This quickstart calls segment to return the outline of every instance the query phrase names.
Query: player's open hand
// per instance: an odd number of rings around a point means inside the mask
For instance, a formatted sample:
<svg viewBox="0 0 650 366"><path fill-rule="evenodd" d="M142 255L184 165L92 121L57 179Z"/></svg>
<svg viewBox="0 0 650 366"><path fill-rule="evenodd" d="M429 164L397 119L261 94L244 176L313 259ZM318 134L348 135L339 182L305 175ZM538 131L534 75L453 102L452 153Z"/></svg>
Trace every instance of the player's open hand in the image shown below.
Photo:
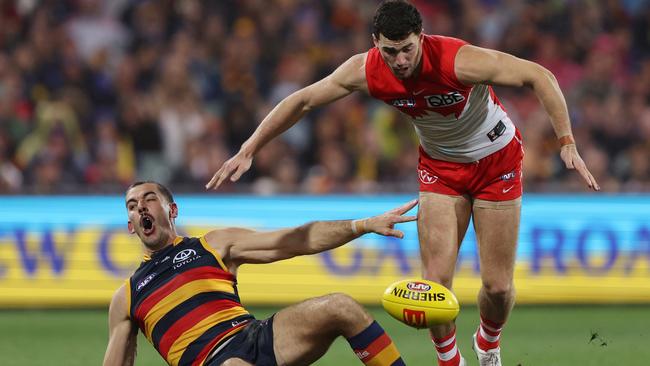
<svg viewBox="0 0 650 366"><path fill-rule="evenodd" d="M230 181L234 182L238 180L244 173L250 169L252 163L253 157L245 154L241 151L225 162L217 171L209 182L205 186L206 189L217 189L226 179L230 178Z"/></svg>
<svg viewBox="0 0 650 366"><path fill-rule="evenodd" d="M415 199L403 205L388 211L380 215L363 220L365 225L365 229L369 232L374 232L381 235L387 236L391 236L399 238L403 238L404 234L402 231L394 229L394 225L398 223L408 222L417 220L417 216L405 216L403 215L417 205L418 201L419 200Z"/></svg>
<svg viewBox="0 0 650 366"><path fill-rule="evenodd" d="M593 176L587 168L583 160L580 156L575 145L573 144L562 146L561 150L560 155L565 164L568 169L574 169L581 175L588 185L590 189L595 191L599 191L600 187Z"/></svg>

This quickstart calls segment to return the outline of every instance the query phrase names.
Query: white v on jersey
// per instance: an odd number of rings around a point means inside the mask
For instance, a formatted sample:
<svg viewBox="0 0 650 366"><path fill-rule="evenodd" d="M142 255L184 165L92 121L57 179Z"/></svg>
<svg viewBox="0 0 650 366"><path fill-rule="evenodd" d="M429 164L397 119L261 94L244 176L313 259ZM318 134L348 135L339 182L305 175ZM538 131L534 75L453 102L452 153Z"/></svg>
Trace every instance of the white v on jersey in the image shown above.
<svg viewBox="0 0 650 366"><path fill-rule="evenodd" d="M466 103L458 118L453 114L444 116L433 110L427 110L423 116L411 117L412 122L419 137L421 145L427 154L434 159L463 163L474 162L503 148L511 141L515 134L515 127L499 104L495 103L490 96L489 86L483 85L477 85L471 89Z"/></svg>

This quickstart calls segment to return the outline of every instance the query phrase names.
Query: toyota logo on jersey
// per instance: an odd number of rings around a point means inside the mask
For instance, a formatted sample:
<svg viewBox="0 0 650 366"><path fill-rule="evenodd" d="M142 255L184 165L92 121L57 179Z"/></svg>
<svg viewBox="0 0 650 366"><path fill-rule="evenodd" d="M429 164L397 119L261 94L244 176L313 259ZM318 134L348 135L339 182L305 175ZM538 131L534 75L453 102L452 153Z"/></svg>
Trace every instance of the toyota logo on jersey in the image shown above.
<svg viewBox="0 0 650 366"><path fill-rule="evenodd" d="M175 255L173 262L175 264L179 262L183 261L191 257L196 255L196 251L192 249L184 249Z"/></svg>

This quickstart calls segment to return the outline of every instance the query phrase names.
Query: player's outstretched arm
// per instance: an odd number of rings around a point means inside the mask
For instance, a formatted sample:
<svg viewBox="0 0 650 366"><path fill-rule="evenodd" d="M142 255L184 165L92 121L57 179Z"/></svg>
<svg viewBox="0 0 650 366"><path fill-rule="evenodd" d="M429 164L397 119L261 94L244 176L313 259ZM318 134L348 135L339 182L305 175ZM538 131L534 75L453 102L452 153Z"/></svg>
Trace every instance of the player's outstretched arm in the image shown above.
<svg viewBox="0 0 650 366"><path fill-rule="evenodd" d="M117 290L112 299L109 309L109 340L103 363L104 366L133 366L135 361L137 342L137 329L129 319L126 297L126 287L123 285Z"/></svg>
<svg viewBox="0 0 650 366"><path fill-rule="evenodd" d="M595 179L578 153L572 133L569 116L565 99L555 77L550 71L538 64L501 52L469 45L465 45L459 50L455 63L455 71L459 80L467 84L484 84L519 87L528 86L533 90L548 114L555 132L561 144L561 157L567 168L577 170L589 187L594 190L601 190Z"/></svg>
<svg viewBox="0 0 650 366"><path fill-rule="evenodd" d="M206 185L206 189L216 189L227 179L235 182L250 168L254 155L266 144L271 140L288 129L300 120L307 112L316 107L330 103L347 95L357 90L367 90L365 75L365 54L359 54L350 58L331 74L323 79L292 94L283 100L266 116L253 134L241 147L238 153L223 164Z"/></svg>
<svg viewBox="0 0 650 366"><path fill-rule="evenodd" d="M417 216L404 216L411 209L417 204L418 200L413 200L405 204L379 215L363 219L353 220L327 221L315 221L297 227L268 232L261 232L247 229L233 228L212 231L205 236L206 241L218 251L227 266L231 269L245 263L268 263L303 255L318 253L338 247L366 233L376 233L382 235L403 238L403 232L394 228L395 224L417 220Z"/></svg>

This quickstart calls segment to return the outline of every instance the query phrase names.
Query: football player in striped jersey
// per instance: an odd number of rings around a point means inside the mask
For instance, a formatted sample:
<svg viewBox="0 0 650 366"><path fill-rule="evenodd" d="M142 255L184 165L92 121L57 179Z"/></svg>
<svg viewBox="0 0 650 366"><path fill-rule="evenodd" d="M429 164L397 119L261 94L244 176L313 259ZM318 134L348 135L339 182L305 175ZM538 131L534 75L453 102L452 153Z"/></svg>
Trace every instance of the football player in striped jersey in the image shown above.
<svg viewBox="0 0 650 366"><path fill-rule="evenodd" d="M140 238L144 255L141 265L114 295L109 308L109 341L104 360L104 366L134 365L137 331L141 331L169 365L193 366L244 365L300 365L311 364L325 353L335 338L344 336L362 363L375 366L404 365L400 353L379 324L352 298L343 294L332 294L310 299L281 310L268 319L258 320L242 306L236 286L237 267L246 263L269 263L302 255L315 254L341 246L366 233L403 238L403 232L394 228L395 224L417 220L415 216L404 215L417 204L417 199L380 215L358 220L316 221L296 227L267 232L263 232L242 228L215 229L198 238L180 237L174 223L180 211L169 189L156 182L136 182L125 193L129 232Z"/></svg>

